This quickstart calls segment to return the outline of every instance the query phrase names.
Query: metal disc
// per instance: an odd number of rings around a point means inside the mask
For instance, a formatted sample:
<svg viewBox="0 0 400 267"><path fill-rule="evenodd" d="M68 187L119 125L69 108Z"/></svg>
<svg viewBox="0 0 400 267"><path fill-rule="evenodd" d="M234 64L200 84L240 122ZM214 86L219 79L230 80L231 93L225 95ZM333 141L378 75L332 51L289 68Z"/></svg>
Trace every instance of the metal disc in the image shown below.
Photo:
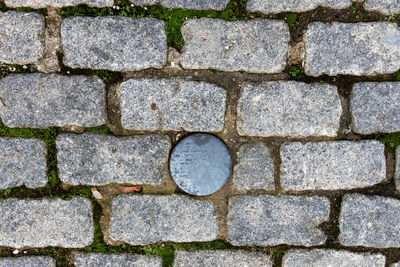
<svg viewBox="0 0 400 267"><path fill-rule="evenodd" d="M232 163L230 153L226 146L221 140L214 136L209 134L193 134L181 140L176 146L172 152L170 159L170 171L173 179L180 188L191 195L203 196L211 194L219 190L227 181L231 172Z"/></svg>

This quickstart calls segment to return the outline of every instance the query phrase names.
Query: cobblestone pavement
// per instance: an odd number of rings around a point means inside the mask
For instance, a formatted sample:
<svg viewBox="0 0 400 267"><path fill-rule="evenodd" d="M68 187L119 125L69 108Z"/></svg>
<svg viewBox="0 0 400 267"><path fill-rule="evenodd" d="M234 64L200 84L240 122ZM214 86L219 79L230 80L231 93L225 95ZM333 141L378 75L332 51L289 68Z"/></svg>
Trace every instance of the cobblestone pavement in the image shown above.
<svg viewBox="0 0 400 267"><path fill-rule="evenodd" d="M0 266L230 266L312 266L316 267L335 266L400 266L400 0L392 0L70 0L0 0ZM232 154L232 172L227 183L216 193L203 197L190 196L177 187L170 175L168 161L172 150L180 139L196 132L212 133L223 140Z"/></svg>

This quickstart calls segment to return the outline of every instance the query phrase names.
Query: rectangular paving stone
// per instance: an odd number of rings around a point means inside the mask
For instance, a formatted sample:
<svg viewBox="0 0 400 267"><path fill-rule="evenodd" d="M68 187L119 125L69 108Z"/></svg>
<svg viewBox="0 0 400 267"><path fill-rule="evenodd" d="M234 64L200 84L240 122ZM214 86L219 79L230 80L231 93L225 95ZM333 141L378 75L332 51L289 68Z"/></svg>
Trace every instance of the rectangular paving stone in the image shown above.
<svg viewBox="0 0 400 267"><path fill-rule="evenodd" d="M181 28L184 41L180 61L184 69L214 69L224 71L243 71L257 73L278 73L284 70L286 63L287 55L289 48L289 30L288 26L284 21L274 20L258 19L250 20L246 22L242 21L229 22L218 19L201 18L203 19L190 19L185 21Z"/></svg>
<svg viewBox="0 0 400 267"><path fill-rule="evenodd" d="M224 124L226 97L226 92L223 88L207 83L202 82L186 81L178 79L132 79L122 83L119 87L119 91L121 107L121 119L123 128L135 130L152 130L199 131L210 132L222 131Z"/></svg>
<svg viewBox="0 0 400 267"><path fill-rule="evenodd" d="M37 73L33 74L11 74L0 80L0 116L4 124L9 127L47 128L51 126L59 126L57 127L69 126L90 127L102 125L106 123L106 110L105 87L104 83L97 77L77 76L64 76L57 74L44 74Z"/></svg>
<svg viewBox="0 0 400 267"><path fill-rule="evenodd" d="M0 258L0 267L56 267L56 261L50 257L44 256L26 256L22 257L16 257Z"/></svg>
<svg viewBox="0 0 400 267"><path fill-rule="evenodd" d="M346 194L343 198L339 220L339 226L340 230L339 241L343 246L358 246L378 248L383 248L400 247L400 201L396 199L378 196L367 196L359 194Z"/></svg>
<svg viewBox="0 0 400 267"><path fill-rule="evenodd" d="M153 185L160 184L165 178L167 174L167 162L171 145L168 137L160 135L152 135L121 137L116 137L109 135L90 133L82 134L61 134L57 136L56 144L57 148L57 161L60 179L64 183L71 185L104 185L112 183L146 184Z"/></svg>
<svg viewBox="0 0 400 267"><path fill-rule="evenodd" d="M166 34L164 28L164 21L151 18L144 18L136 19L125 17L108 16L104 17L73 17L62 20L61 31L62 49L64 53L63 63L67 66L73 68L96 69L103 69L115 71L132 71L150 68L161 68L166 64L167 52Z"/></svg>
<svg viewBox="0 0 400 267"><path fill-rule="evenodd" d="M400 82L384 82L380 83L370 82L365 83L358 83L354 84L350 98L350 108L352 119L352 130L357 133L364 134L369 134L381 132L385 132L387 133L400 131Z"/></svg>
<svg viewBox="0 0 400 267"><path fill-rule="evenodd" d="M400 146L397 146L396 152L395 167L395 180L396 188L399 192L400 190Z"/></svg>
<svg viewBox="0 0 400 267"><path fill-rule="evenodd" d="M272 156L269 148L263 143L248 143L240 146L238 153L238 163L235 165L233 175L233 187L238 190L257 190L255 189L271 190L275 190L274 175L274 165Z"/></svg>
<svg viewBox="0 0 400 267"><path fill-rule="evenodd" d="M368 11L376 11L381 13L385 15L399 14L400 12L400 0L365 0L363 7Z"/></svg>
<svg viewBox="0 0 400 267"><path fill-rule="evenodd" d="M76 197L70 200L54 199L40 199L36 200L28 199L9 199L0 201L0 212L2 215L0 218L0 246L17 248L28 247L37 248L48 247L81 248L90 245L93 241L94 230L93 223L92 207L89 199Z"/></svg>
<svg viewBox="0 0 400 267"><path fill-rule="evenodd" d="M304 12L315 9L319 6L335 9L342 9L350 7L352 4L352 0L299 0L295 1L291 0L248 0L247 5L247 9L251 12L260 12L265 14L287 12Z"/></svg>
<svg viewBox="0 0 400 267"><path fill-rule="evenodd" d="M174 260L174 267L189 267L187 266L196 267L210 266L227 267L245 267L249 266L256 267L272 267L273 265L271 260L269 256L264 253L241 250L208 250L196 251L176 250Z"/></svg>
<svg viewBox="0 0 400 267"><path fill-rule="evenodd" d="M382 22L360 23L341 23L337 22L329 23L314 22L309 24L308 28L304 33L305 51L304 67L306 75L315 76L319 76L325 74L332 76L340 74L362 76L393 73L400 69L400 32L396 23Z"/></svg>
<svg viewBox="0 0 400 267"><path fill-rule="evenodd" d="M69 6L86 5L90 7L109 7L113 6L114 0L55 0L57 1L51 0L4 0L6 6L11 8L22 7L30 7L36 9L44 8L47 7L51 7L60 8L65 6Z"/></svg>
<svg viewBox="0 0 400 267"><path fill-rule="evenodd" d="M384 145L377 141L368 140L355 142L347 141L311 142L304 144L300 142L287 143L282 145L280 150L281 160L281 185L284 190L291 191L314 190L333 190L359 188L368 187L386 180L386 160L384 152Z"/></svg>
<svg viewBox="0 0 400 267"><path fill-rule="evenodd" d="M110 228L109 229L111 239L117 241L122 241L134 245L143 245L161 242L203 242L215 240L218 235L218 226L216 210L212 202L208 200L201 200L188 197L181 195L119 195L112 200Z"/></svg>
<svg viewBox="0 0 400 267"><path fill-rule="evenodd" d="M150 5L159 4L167 8L181 8L199 10L221 10L225 9L229 1L230 0L130 0L131 3L141 5L148 4Z"/></svg>
<svg viewBox="0 0 400 267"><path fill-rule="evenodd" d="M300 267L304 266L323 267L329 266L330 267L361 267L359 266L368 267L384 267L385 265L386 257L379 253L356 253L342 250L322 249L307 250L301 249L292 249L287 252L284 256L282 260L282 267Z"/></svg>
<svg viewBox="0 0 400 267"><path fill-rule="evenodd" d="M43 16L33 12L25 13L11 11L9 12L0 12L0 63L11 64L32 64L37 63L40 58L42 58L44 51L44 43L45 21Z"/></svg>
<svg viewBox="0 0 400 267"><path fill-rule="evenodd" d="M290 81L277 81L279 82L245 83L242 86L237 111L238 112L237 129L239 135L262 136L302 137L313 136L337 136L342 111L341 102L336 87L331 85L312 84Z"/></svg>
<svg viewBox="0 0 400 267"><path fill-rule="evenodd" d="M162 267L162 261L160 256L156 255L142 255L138 254L118 253L112 253L114 254L106 253L84 253L74 252L73 254L75 267L90 267L107 266L114 267L112 266L121 267L125 266L136 267L143 267L141 266L150 267Z"/></svg>
<svg viewBox="0 0 400 267"><path fill-rule="evenodd" d="M282 244L306 246L306 247L320 245L324 243L327 237L318 226L329 219L330 204L327 197L285 196L257 195L259 196L241 195L243 196L235 196L230 198L227 219L227 238L230 243L236 246L274 246Z"/></svg>
<svg viewBox="0 0 400 267"><path fill-rule="evenodd" d="M36 139L13 138L1 137L0 140L0 189L4 189L24 185L29 188L36 188L45 186L47 182L46 171L47 170L46 163L46 156L47 152L45 143L43 141Z"/></svg>

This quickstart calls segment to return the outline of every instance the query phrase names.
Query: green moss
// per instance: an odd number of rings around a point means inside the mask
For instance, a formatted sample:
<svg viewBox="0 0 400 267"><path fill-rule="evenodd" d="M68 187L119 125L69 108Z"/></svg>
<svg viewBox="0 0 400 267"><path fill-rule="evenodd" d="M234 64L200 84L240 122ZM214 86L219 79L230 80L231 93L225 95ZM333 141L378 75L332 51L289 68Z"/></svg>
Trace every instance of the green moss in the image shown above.
<svg viewBox="0 0 400 267"><path fill-rule="evenodd" d="M36 12L45 16L47 16L47 9L45 8L39 9L35 9L28 7L18 7L14 9L15 11L22 12Z"/></svg>
<svg viewBox="0 0 400 267"><path fill-rule="evenodd" d="M299 23L298 16L299 18L298 14L294 13L288 13L285 17L286 22L290 25L288 26L292 28L298 27L297 26Z"/></svg>
<svg viewBox="0 0 400 267"><path fill-rule="evenodd" d="M395 133L383 134L384 133L376 135L375 139L378 140L383 143L391 149L395 150L394 149L399 145L400 145L400 133Z"/></svg>
<svg viewBox="0 0 400 267"><path fill-rule="evenodd" d="M121 79L121 74L117 72L106 70L97 70L93 72L96 75L106 83L112 83L117 81Z"/></svg>
<svg viewBox="0 0 400 267"><path fill-rule="evenodd" d="M0 79L5 77L6 76L11 73L28 73L29 71L29 69L26 65L25 69L23 66L19 65L0 65Z"/></svg>
<svg viewBox="0 0 400 267"><path fill-rule="evenodd" d="M303 67L299 65L295 65L291 66L287 66L285 71L292 79L296 80L301 81L305 79L305 75Z"/></svg>
<svg viewBox="0 0 400 267"><path fill-rule="evenodd" d="M85 130L85 132L89 132L105 134L110 134L111 132L111 130L105 125L101 126L88 128Z"/></svg>
<svg viewBox="0 0 400 267"><path fill-rule="evenodd" d="M27 12L35 12L41 14L45 16L47 16L47 9L45 8L39 9L35 9L28 7L22 7L12 8L8 8L4 3L0 2L0 11L4 12L9 11Z"/></svg>
<svg viewBox="0 0 400 267"><path fill-rule="evenodd" d="M395 73L395 79L396 81L400 81L400 71L399 71Z"/></svg>
<svg viewBox="0 0 400 267"><path fill-rule="evenodd" d="M135 18L149 17L159 19L165 21L165 28L167 36L167 41L168 45L179 49L183 44L183 39L180 31L182 24L186 19L207 18L217 18L230 21L241 20L245 20L256 17L264 17L263 15L251 14L246 11L246 1L242 0L231 0L224 11L205 10L169 9L159 6L148 6L140 5L132 6L128 0L116 0L114 4L114 8L92 8L82 5L71 7L64 7L59 10L59 14L64 17L75 16L125 16Z"/></svg>

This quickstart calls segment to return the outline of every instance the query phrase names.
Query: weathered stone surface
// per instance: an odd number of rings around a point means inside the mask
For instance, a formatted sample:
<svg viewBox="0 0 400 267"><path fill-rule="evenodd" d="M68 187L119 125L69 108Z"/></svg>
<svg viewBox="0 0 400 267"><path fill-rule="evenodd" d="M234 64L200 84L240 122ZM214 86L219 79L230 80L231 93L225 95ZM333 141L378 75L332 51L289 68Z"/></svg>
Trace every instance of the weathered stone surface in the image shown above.
<svg viewBox="0 0 400 267"><path fill-rule="evenodd" d="M388 198L377 196L367 196L359 194L346 194L343 199L339 221L340 234L339 237L339 242L345 246L359 246L381 248L400 247L400 201L396 199Z"/></svg>
<svg viewBox="0 0 400 267"><path fill-rule="evenodd" d="M149 267L162 267L162 261L160 257L156 255L141 255L137 254L117 253L112 254L98 253L81 253L77 252L73 253L74 259L74 266L79 267L83 267L114 266L123 266L140 267L144 266Z"/></svg>
<svg viewBox="0 0 400 267"><path fill-rule="evenodd" d="M121 241L134 245L143 245L160 242L178 242L211 241L216 239L218 235L218 225L215 207L211 201L201 200L190 198L185 196L177 195L161 196L163 195L120 195L113 199L112 204L110 228L110 237L112 240Z"/></svg>
<svg viewBox="0 0 400 267"><path fill-rule="evenodd" d="M125 17L117 17L109 16L107 17L72 17L63 20L61 31L62 47L64 54L63 62L67 66L74 68L105 69L115 71L129 71L140 70L150 68L161 68L166 64L167 56L167 47L165 30L163 21L151 18L146 18L136 19Z"/></svg>
<svg viewBox="0 0 400 267"><path fill-rule="evenodd" d="M377 11L381 13L386 15L399 14L400 12L400 0L366 0L364 3L364 8L368 11Z"/></svg>
<svg viewBox="0 0 400 267"><path fill-rule="evenodd" d="M181 30L185 43L184 47L182 48L181 61L182 66L186 69L213 69L225 71L242 71L258 73L278 73L284 70L286 63L287 55L289 48L289 32L288 25L283 21L258 19L250 20L246 22L242 21L229 22L218 19L213 19L204 18L200 19L192 19L186 20L182 26Z"/></svg>
<svg viewBox="0 0 400 267"><path fill-rule="evenodd" d="M289 250L284 256L282 262L283 267L307 266L320 267L357 267L361 266L366 267L385 267L385 256L379 253L372 254L368 253L356 253L347 251L326 249L315 249L310 251L301 249L297 249L293 250Z"/></svg>
<svg viewBox="0 0 400 267"><path fill-rule="evenodd" d="M39 59L43 56L45 23L43 16L33 12L25 13L11 11L9 12L0 13L0 63L13 64L21 64L19 65L37 63Z"/></svg>
<svg viewBox="0 0 400 267"><path fill-rule="evenodd" d="M222 10L226 7L229 0L130 0L131 3L136 4L142 5L145 4L153 5L155 4L159 4L167 8L182 8L198 10L209 10L207 9L216 10Z"/></svg>
<svg viewBox="0 0 400 267"><path fill-rule="evenodd" d="M111 135L85 133L83 134L64 134L58 135L56 142L57 148L57 159L60 179L64 183L72 185L103 185L113 183L148 184L160 184L166 176L167 170L166 166L170 147L169 137L158 135L135 136L125 137L115 137Z"/></svg>
<svg viewBox="0 0 400 267"><path fill-rule="evenodd" d="M271 13L290 12L303 12L315 9L319 6L336 9L342 9L347 8L351 6L352 2L351 0L301 0L297 1L289 0L248 0L247 5L247 10L254 12L259 12L267 14Z"/></svg>
<svg viewBox="0 0 400 267"><path fill-rule="evenodd" d="M255 252L240 250L213 250L209 251L205 250L201 251L194 251L176 250L175 252L174 267L184 267L188 266L195 267L211 266L226 267L244 267L248 266L257 267L272 267L273 265L270 257L263 253L259 252Z"/></svg>
<svg viewBox="0 0 400 267"><path fill-rule="evenodd" d="M356 83L353 87L350 99L350 106L352 118L352 131L363 134L368 134L382 132L400 132L400 82L387 82L379 83L369 82L367 83Z"/></svg>
<svg viewBox="0 0 400 267"><path fill-rule="evenodd" d="M29 7L37 9L41 8L50 7L54 7L59 8L65 6L75 6L83 4L88 6L91 7L109 7L113 6L113 0L55 0L57 1L51 0L5 0L6 7L7 6L12 8L19 7Z"/></svg>
<svg viewBox="0 0 400 267"><path fill-rule="evenodd" d="M200 82L187 81L176 79L131 79L121 84L119 90L121 105L121 116L122 126L127 129L142 130L174 130L179 131L183 130L188 131L222 131L224 124L226 93L224 89L208 83Z"/></svg>
<svg viewBox="0 0 400 267"><path fill-rule="evenodd" d="M274 178L274 165L271 153L268 147L263 143L256 143L252 144L244 144L240 146L238 154L238 164L234 166L233 183L233 188L240 190L249 190L256 189L273 190L275 189Z"/></svg>
<svg viewBox="0 0 400 267"><path fill-rule="evenodd" d="M93 242L94 229L93 225L91 201L80 197L77 197L67 201L59 199L22 200L18 199L9 199L0 201L0 212L2 215L0 218L0 246L4 246L17 248L26 247L36 247L38 248L52 246L56 247L77 248L88 246Z"/></svg>
<svg viewBox="0 0 400 267"><path fill-rule="evenodd" d="M265 82L256 84L250 83L243 83L238 104L238 111L237 130L240 135L263 136L285 136L296 137L319 136L336 136L339 128L340 118L342 110L340 99L336 87L330 85L312 84L290 81L280 81L276 82Z"/></svg>
<svg viewBox="0 0 400 267"><path fill-rule="evenodd" d="M50 257L42 256L26 256L24 257L18 257L0 258L0 267L56 267L56 263L55 260Z"/></svg>
<svg viewBox="0 0 400 267"><path fill-rule="evenodd" d="M102 125L106 123L106 112L105 85L98 77L74 76L64 76L56 74L47 75L45 74L11 74L0 80L0 115L4 124L9 127L47 128L51 126L69 126L90 127Z"/></svg>
<svg viewBox="0 0 400 267"><path fill-rule="evenodd" d="M311 142L304 144L299 142L289 143L282 145L280 153L281 157L281 185L284 190L302 191L303 190L332 190L347 189L367 187L382 182L386 177L386 161L384 153L384 145L377 141L368 141L355 142L347 141Z"/></svg>
<svg viewBox="0 0 400 267"><path fill-rule="evenodd" d="M325 74L333 76L340 74L363 76L364 75L372 75L392 73L400 69L400 32L396 23L384 22L362 23L344 23L334 22L330 24L315 22L309 25L304 35L305 49L305 56L304 65L305 73L312 76L319 76Z"/></svg>
<svg viewBox="0 0 400 267"><path fill-rule="evenodd" d="M35 188L45 186L47 182L46 171L47 170L46 163L46 146L43 141L35 139L11 138L4 138L0 138L0 189L4 189L24 185L29 188Z"/></svg>
<svg viewBox="0 0 400 267"><path fill-rule="evenodd" d="M395 172L395 180L396 188L399 192L400 190L400 146L398 146L396 150L396 155Z"/></svg>
<svg viewBox="0 0 400 267"><path fill-rule="evenodd" d="M326 239L325 234L319 229L319 225L329 219L330 202L326 197L284 196L278 196L262 195L256 196L245 195L241 196L234 196L229 201L229 207L227 219L227 238L230 243L237 246L273 246L281 244L308 246L322 245Z"/></svg>

